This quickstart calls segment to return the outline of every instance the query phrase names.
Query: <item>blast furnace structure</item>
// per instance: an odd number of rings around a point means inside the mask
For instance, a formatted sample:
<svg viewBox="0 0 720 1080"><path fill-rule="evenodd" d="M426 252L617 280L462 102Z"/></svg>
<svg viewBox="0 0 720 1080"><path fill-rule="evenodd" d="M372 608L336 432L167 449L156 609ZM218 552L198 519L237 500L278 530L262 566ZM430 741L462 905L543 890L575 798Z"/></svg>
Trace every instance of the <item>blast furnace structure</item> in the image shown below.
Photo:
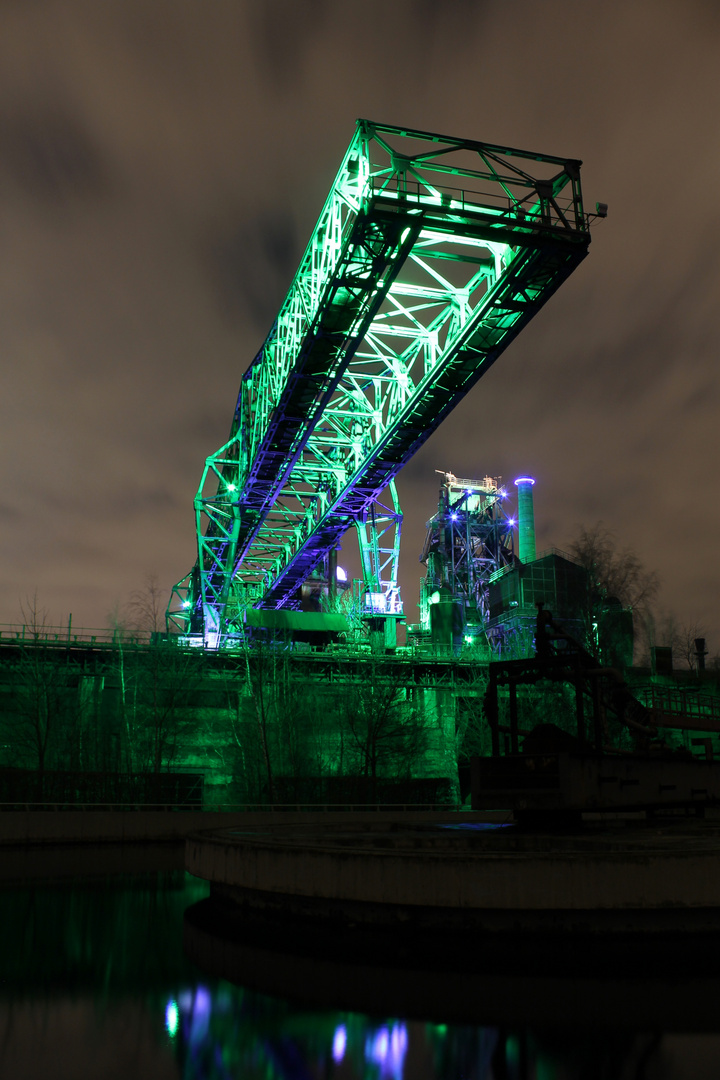
<svg viewBox="0 0 720 1080"><path fill-rule="evenodd" d="M428 521L426 539L420 558L426 569L426 575L421 585L419 637L429 638L436 648L459 651L463 644L470 645L484 639L489 615L489 584L494 572L514 564L514 519L505 512L506 490L500 484L500 478L485 477L481 480L460 479L450 472L444 472L439 494L438 512Z"/></svg>

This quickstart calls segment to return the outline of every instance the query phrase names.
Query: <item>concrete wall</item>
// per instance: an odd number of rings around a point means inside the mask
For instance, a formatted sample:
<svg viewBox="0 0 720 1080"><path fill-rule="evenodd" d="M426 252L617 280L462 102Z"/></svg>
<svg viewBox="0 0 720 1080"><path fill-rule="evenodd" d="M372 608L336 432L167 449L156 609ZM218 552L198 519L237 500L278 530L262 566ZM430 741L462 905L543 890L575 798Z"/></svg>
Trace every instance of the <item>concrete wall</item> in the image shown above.
<svg viewBox="0 0 720 1080"><path fill-rule="evenodd" d="M662 837L654 829L630 838L611 835L588 837L523 835L497 830L471 837L455 830L415 829L406 818L406 831L377 827L303 830L255 829L254 834L190 837L186 847L186 869L211 883L226 895L271 897L290 906L294 900L341 905L356 904L410 911L421 908L473 912L581 912L637 910L665 912L671 909L720 909L720 836L714 830Z"/></svg>

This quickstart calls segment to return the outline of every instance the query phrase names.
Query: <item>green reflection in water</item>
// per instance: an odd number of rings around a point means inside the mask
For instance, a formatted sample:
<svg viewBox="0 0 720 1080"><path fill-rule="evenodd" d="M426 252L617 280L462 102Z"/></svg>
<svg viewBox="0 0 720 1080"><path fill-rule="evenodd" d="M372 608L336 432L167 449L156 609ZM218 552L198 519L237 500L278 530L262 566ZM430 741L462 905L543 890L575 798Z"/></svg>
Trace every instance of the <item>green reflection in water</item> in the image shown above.
<svg viewBox="0 0 720 1080"><path fill-rule="evenodd" d="M110 877L95 881L42 884L0 891L0 994L22 995L40 989L65 993L93 992L109 995L155 990L159 991L195 972L182 953L182 917L186 906L208 895L208 884L178 870L157 874Z"/></svg>

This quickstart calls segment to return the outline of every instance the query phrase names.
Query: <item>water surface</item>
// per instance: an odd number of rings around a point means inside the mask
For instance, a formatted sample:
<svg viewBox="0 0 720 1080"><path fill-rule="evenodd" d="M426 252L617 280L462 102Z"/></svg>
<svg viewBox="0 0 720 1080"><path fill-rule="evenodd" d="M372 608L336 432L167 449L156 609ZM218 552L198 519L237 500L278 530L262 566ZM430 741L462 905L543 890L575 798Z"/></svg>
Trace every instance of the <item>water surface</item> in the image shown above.
<svg viewBox="0 0 720 1080"><path fill-rule="evenodd" d="M93 852L37 852L4 858L0 894L0 1076L20 1080L99 1080L162 1080L241 1077L245 1080L451 1080L622 1080L627 1077L649 1080L702 1080L720 1075L720 1021L715 1026L712 1010L688 1009L688 991L717 1002L718 980L693 978L693 951L689 948L686 967L664 982L655 1008L650 988L637 995L637 972L624 982L622 973L567 983L529 981L514 967L502 984L482 978L462 984L467 1000L464 1023L443 1015L444 986L453 987L453 973L410 973L416 985L411 1014L393 1006L394 986L404 984L392 964L364 962L360 981L357 962L348 966L338 956L329 981L313 980L312 950L299 941L297 957L288 951L286 933L281 950L262 940L241 948L228 942L227 957L233 957L232 979L213 976L218 960L195 951L196 964L183 951L184 914L207 897L207 885L183 873L181 850L109 852L107 848ZM575 986L589 1005L579 1013L568 1006Z"/></svg>

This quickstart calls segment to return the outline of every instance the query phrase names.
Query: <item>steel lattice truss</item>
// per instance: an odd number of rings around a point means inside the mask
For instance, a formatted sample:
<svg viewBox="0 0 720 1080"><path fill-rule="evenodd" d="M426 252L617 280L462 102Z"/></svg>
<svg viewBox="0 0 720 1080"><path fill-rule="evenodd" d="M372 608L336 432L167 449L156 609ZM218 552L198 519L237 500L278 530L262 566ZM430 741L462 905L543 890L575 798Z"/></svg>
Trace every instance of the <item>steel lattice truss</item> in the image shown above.
<svg viewBox="0 0 720 1080"><path fill-rule="evenodd" d="M174 589L168 616L175 630L203 632L209 642L232 630L234 614L247 605L275 608L295 604L299 586L352 525L359 528L367 591L378 597L377 610L398 613L397 540L401 518L393 478L588 252L589 230L581 199L579 162L360 121L275 324L243 378L228 442L207 459L195 504L198 546L197 567ZM391 507L378 502L389 487Z"/></svg>

